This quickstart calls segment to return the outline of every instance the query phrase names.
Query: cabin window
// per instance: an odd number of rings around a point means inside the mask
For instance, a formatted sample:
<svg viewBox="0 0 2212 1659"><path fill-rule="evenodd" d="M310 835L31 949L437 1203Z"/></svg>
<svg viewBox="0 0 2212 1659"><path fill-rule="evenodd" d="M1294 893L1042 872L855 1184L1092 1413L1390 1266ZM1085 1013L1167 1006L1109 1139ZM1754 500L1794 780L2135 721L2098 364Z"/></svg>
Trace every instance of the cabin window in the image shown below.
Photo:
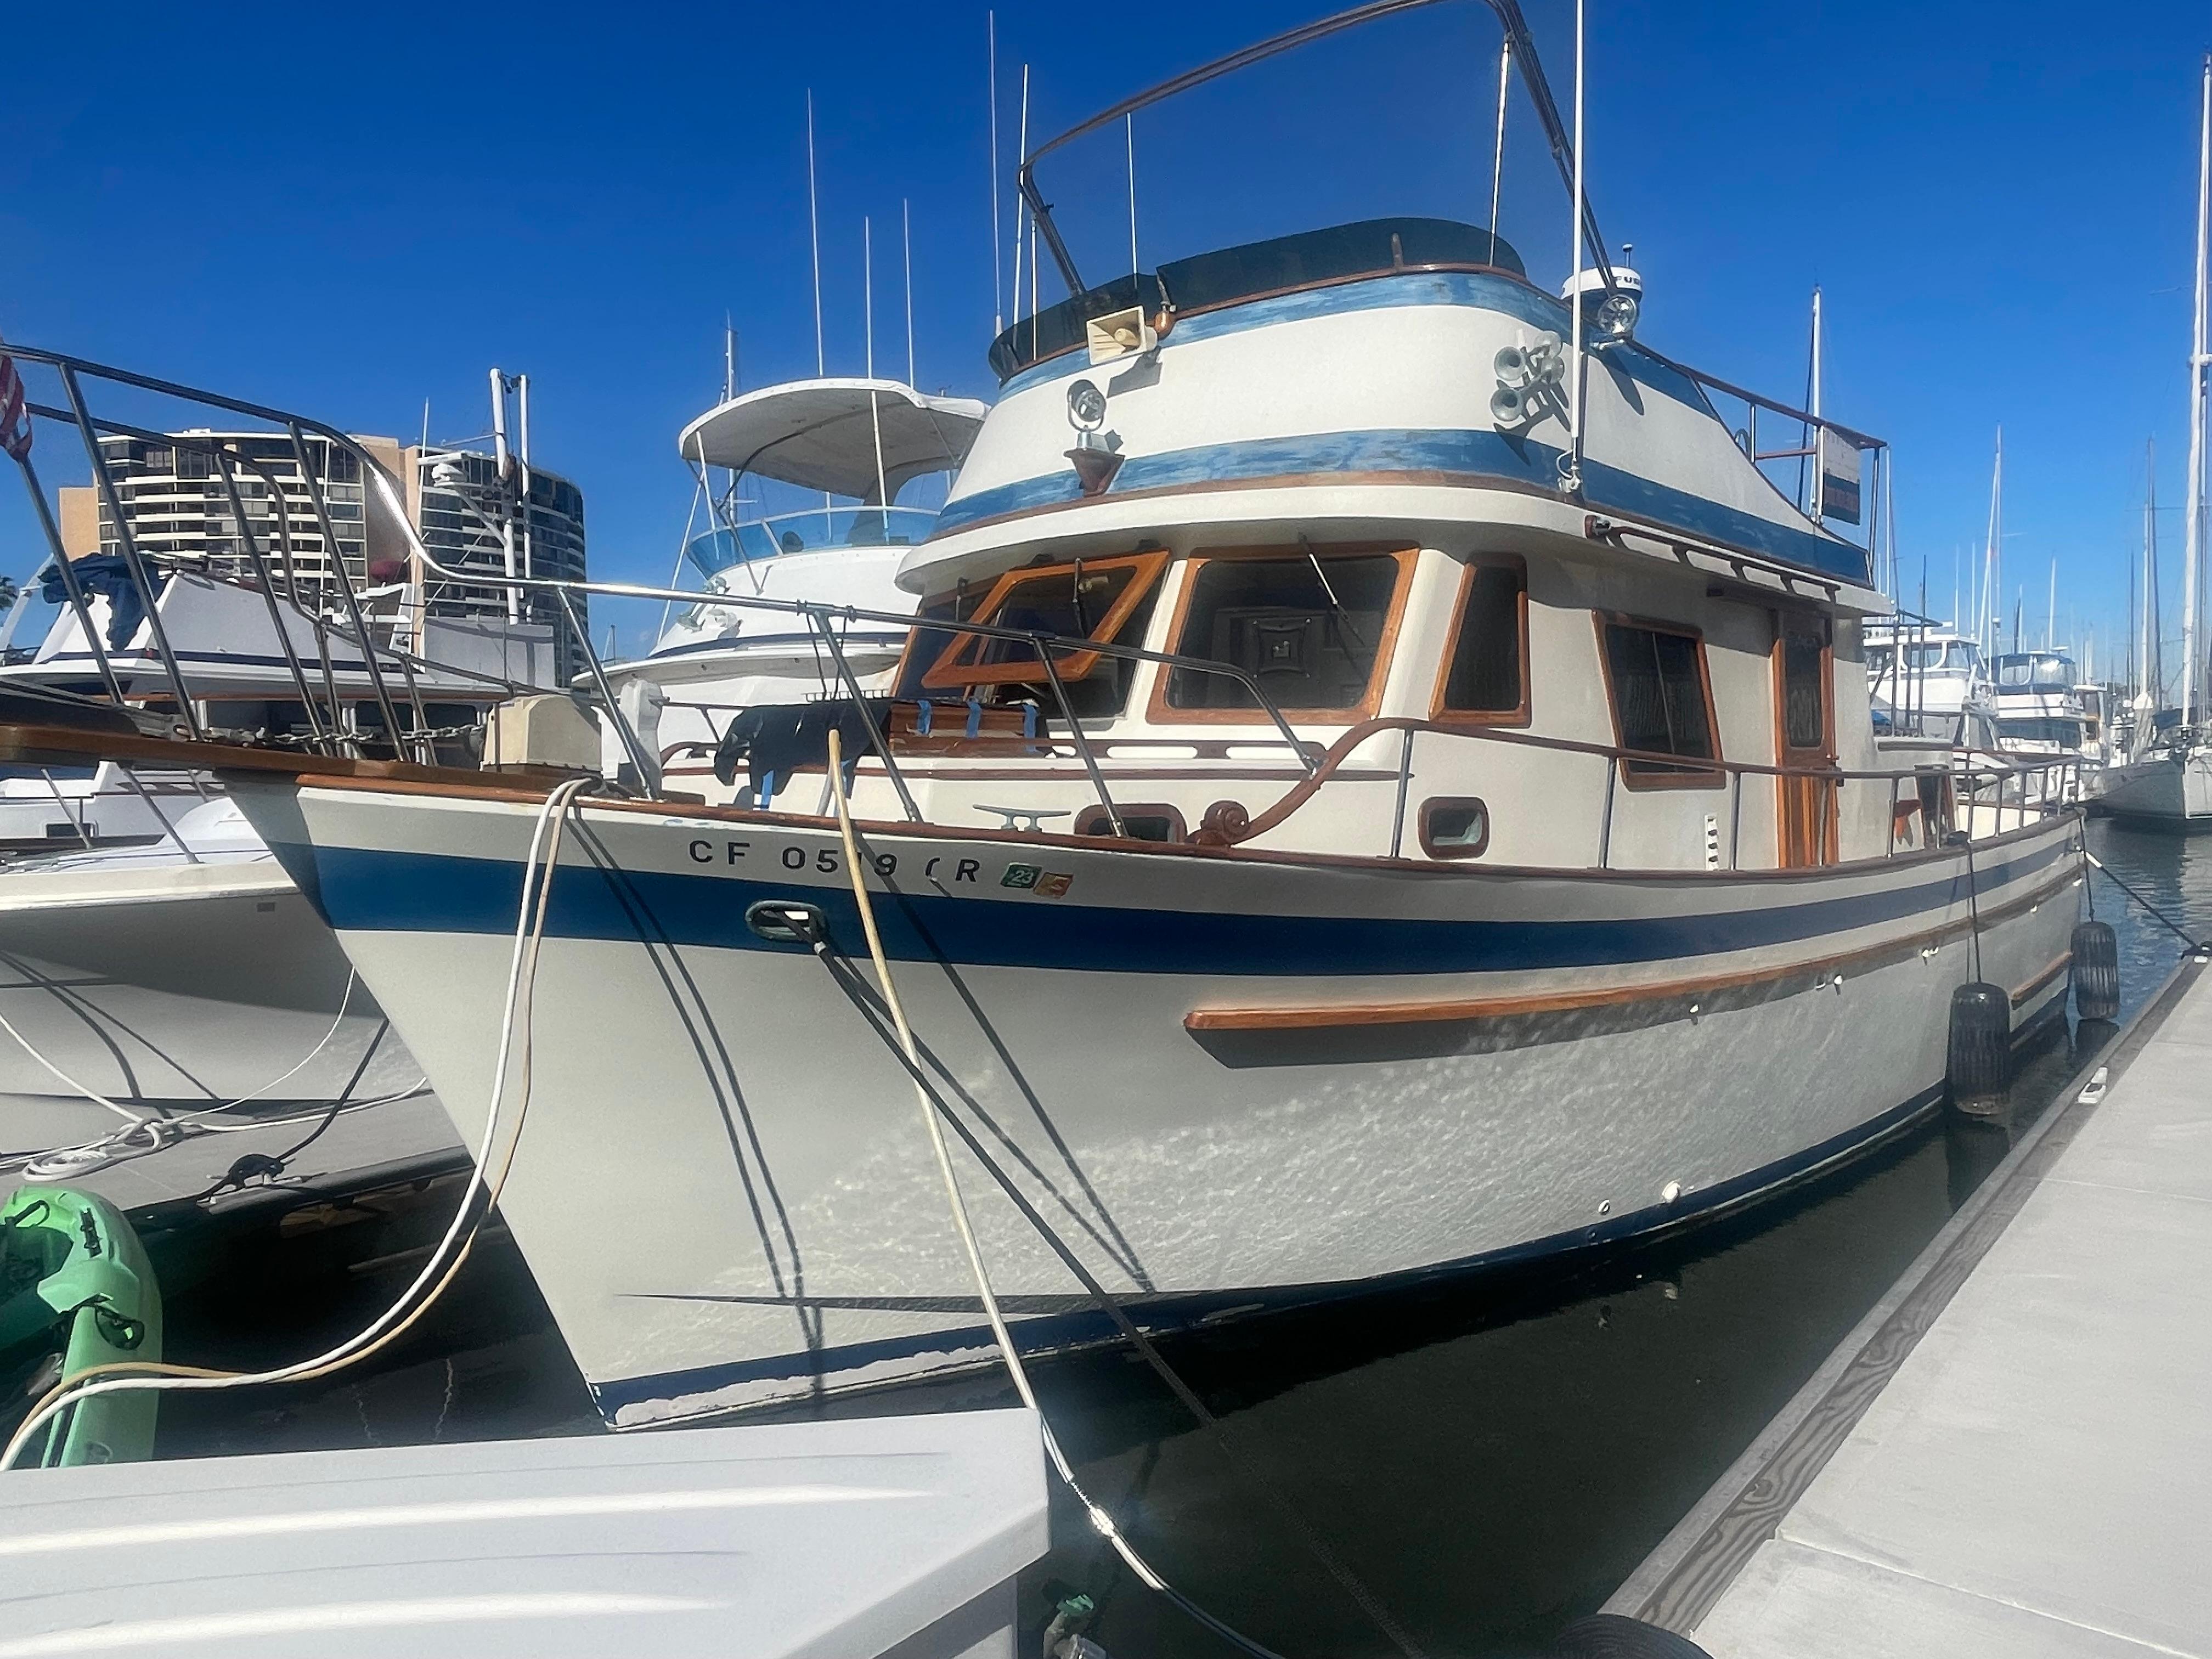
<svg viewBox="0 0 2212 1659"><path fill-rule="evenodd" d="M1600 619L1605 669L1620 747L1649 755L1676 756L1689 761L1714 761L1720 758L1701 636L1692 629L1624 618ZM1653 787L1717 787L1723 780L1716 769L1630 757L1621 763L1626 781Z"/></svg>
<svg viewBox="0 0 2212 1659"><path fill-rule="evenodd" d="M1527 617L1525 568L1518 561L1476 562L1468 567L1462 580L1451 634L1451 644L1432 712L1437 719L1500 724L1526 723L1529 711L1526 643Z"/></svg>
<svg viewBox="0 0 2212 1659"><path fill-rule="evenodd" d="M1799 625L1784 628L1781 640L1784 749L1791 751L1813 751L1825 754L1827 747L1826 640L1819 628Z"/></svg>
<svg viewBox="0 0 2212 1659"><path fill-rule="evenodd" d="M1001 576L972 616L976 622L1104 643L1134 645L1142 639L1166 554L1147 553L1027 568ZM995 686L999 701L1035 701L1053 718L1062 711L1035 646L1029 641L957 633L921 679L921 692L950 690L973 696L981 688ZM1135 662L1072 647L1054 647L1050 659L1079 718L1112 715L1124 708Z"/></svg>
<svg viewBox="0 0 2212 1659"><path fill-rule="evenodd" d="M933 623L972 620L987 591L963 586L957 591L927 599L917 610L917 623L909 635L898 672L896 696L902 700L913 700L924 696L924 678L937 662L962 636L948 628L929 626Z"/></svg>
<svg viewBox="0 0 2212 1659"><path fill-rule="evenodd" d="M1312 714L1359 713L1372 702L1398 617L1411 552L1317 553L1304 551L1264 556L1215 556L1199 562L1191 578L1175 648L1181 654L1218 661L1247 671L1278 710ZM1231 676L1178 668L1167 676L1164 701L1167 709L1192 712L1255 710L1260 707L1246 683Z"/></svg>

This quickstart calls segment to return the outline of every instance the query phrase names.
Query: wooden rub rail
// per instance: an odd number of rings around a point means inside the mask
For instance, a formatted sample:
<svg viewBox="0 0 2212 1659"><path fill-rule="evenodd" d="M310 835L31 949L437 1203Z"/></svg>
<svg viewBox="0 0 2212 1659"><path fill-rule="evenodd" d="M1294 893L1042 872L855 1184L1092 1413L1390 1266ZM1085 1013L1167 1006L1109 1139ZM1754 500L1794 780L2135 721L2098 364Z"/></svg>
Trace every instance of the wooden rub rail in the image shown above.
<svg viewBox="0 0 2212 1659"><path fill-rule="evenodd" d="M1964 920L1857 951L1756 969L1657 981L1565 991L1467 998L1437 998L1319 1006L1250 1006L1197 1009L1184 1016L1185 1030L1194 1034L1235 1031L1338 1030L1367 1026L1462 1023L1705 996L1808 975L1818 977L1879 964L1914 951L1966 936L1975 924ZM2040 903L2076 878L2070 870L2028 895L1982 914L1983 928ZM2016 1009L2032 1000L2071 965L2069 949L2008 994Z"/></svg>

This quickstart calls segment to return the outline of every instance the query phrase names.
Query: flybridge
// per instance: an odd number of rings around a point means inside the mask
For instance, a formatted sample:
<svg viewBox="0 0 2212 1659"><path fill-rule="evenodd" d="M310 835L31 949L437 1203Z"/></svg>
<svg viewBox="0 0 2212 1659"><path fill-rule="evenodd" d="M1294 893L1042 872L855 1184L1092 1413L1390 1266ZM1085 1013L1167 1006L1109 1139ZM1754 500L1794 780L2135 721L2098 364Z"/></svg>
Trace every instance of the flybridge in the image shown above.
<svg viewBox="0 0 2212 1659"><path fill-rule="evenodd" d="M1525 281L1525 266L1515 248L1487 229L1442 219L1395 216L1287 235L1163 264L1156 272L1118 277L1015 323L993 343L988 362L1003 386L1024 369L1085 346L1090 323L1136 307L1154 319L1154 330L1163 331L1174 319L1260 298L1409 270L1498 270Z"/></svg>
<svg viewBox="0 0 2212 1659"><path fill-rule="evenodd" d="M1174 494L1186 519L1217 517L1206 492L1303 487L1479 485L1540 493L1596 513L1601 540L1644 530L1672 544L1771 563L1861 591L1876 586L1895 562L1881 540L1887 478L1882 441L1666 359L1638 340L1642 283L1607 250L1583 184L1579 81L1571 125L1560 115L1516 0L1484 0L1501 27L1497 167L1502 177L1509 71L1516 70L1570 203L1574 263L1557 293L1530 282L1520 252L1498 234L1496 176L1489 227L1435 217L1379 218L1266 239L1086 284L1037 183L1038 165L1063 147L1194 88L1374 21L1425 9L1437 0L1379 0L1237 51L1140 92L1036 147L1019 167L1020 206L1070 291L1066 300L1016 319L991 345L1000 404L931 536L902 572L907 586L980 576L1018 534L1078 539L1089 524L1125 536L1164 534L1176 508L1151 515L1136 502ZM1057 380L1068 403L1065 422L1024 395ZM1296 510L1357 518L1342 494ZM1436 514L1442 521L1478 510L1465 503ZM1126 357L1108 376L1078 377ZM1035 516L1068 509L1051 527ZM1136 264L1133 182L1130 260Z"/></svg>

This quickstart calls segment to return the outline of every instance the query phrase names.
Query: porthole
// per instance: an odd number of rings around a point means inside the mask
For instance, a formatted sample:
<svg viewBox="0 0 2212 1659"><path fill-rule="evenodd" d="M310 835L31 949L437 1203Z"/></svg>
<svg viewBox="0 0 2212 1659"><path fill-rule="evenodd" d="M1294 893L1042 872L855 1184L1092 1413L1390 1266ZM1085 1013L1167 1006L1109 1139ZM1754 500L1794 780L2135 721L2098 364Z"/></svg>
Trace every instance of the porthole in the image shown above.
<svg viewBox="0 0 2212 1659"><path fill-rule="evenodd" d="M1465 859L1480 857L1486 851L1492 832L1487 804L1479 798L1431 798L1421 804L1419 817L1419 838L1424 852L1431 859Z"/></svg>

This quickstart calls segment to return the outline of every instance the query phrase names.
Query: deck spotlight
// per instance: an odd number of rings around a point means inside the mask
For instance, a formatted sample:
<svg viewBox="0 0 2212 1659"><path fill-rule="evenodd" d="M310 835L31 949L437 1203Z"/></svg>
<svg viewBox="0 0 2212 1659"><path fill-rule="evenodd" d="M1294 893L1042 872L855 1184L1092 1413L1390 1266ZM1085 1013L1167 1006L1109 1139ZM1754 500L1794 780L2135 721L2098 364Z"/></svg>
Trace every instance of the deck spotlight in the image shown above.
<svg viewBox="0 0 2212 1659"><path fill-rule="evenodd" d="M1088 497L1102 494L1110 486L1122 463L1118 434L1100 431L1107 412L1107 398L1094 383L1080 379L1068 387L1066 396L1069 419L1077 434L1075 447L1065 453L1076 471L1083 494Z"/></svg>
<svg viewBox="0 0 2212 1659"><path fill-rule="evenodd" d="M1107 413L1106 397L1095 384L1086 380L1077 380L1067 389L1066 398L1070 423L1079 432L1095 432L1102 426Z"/></svg>

